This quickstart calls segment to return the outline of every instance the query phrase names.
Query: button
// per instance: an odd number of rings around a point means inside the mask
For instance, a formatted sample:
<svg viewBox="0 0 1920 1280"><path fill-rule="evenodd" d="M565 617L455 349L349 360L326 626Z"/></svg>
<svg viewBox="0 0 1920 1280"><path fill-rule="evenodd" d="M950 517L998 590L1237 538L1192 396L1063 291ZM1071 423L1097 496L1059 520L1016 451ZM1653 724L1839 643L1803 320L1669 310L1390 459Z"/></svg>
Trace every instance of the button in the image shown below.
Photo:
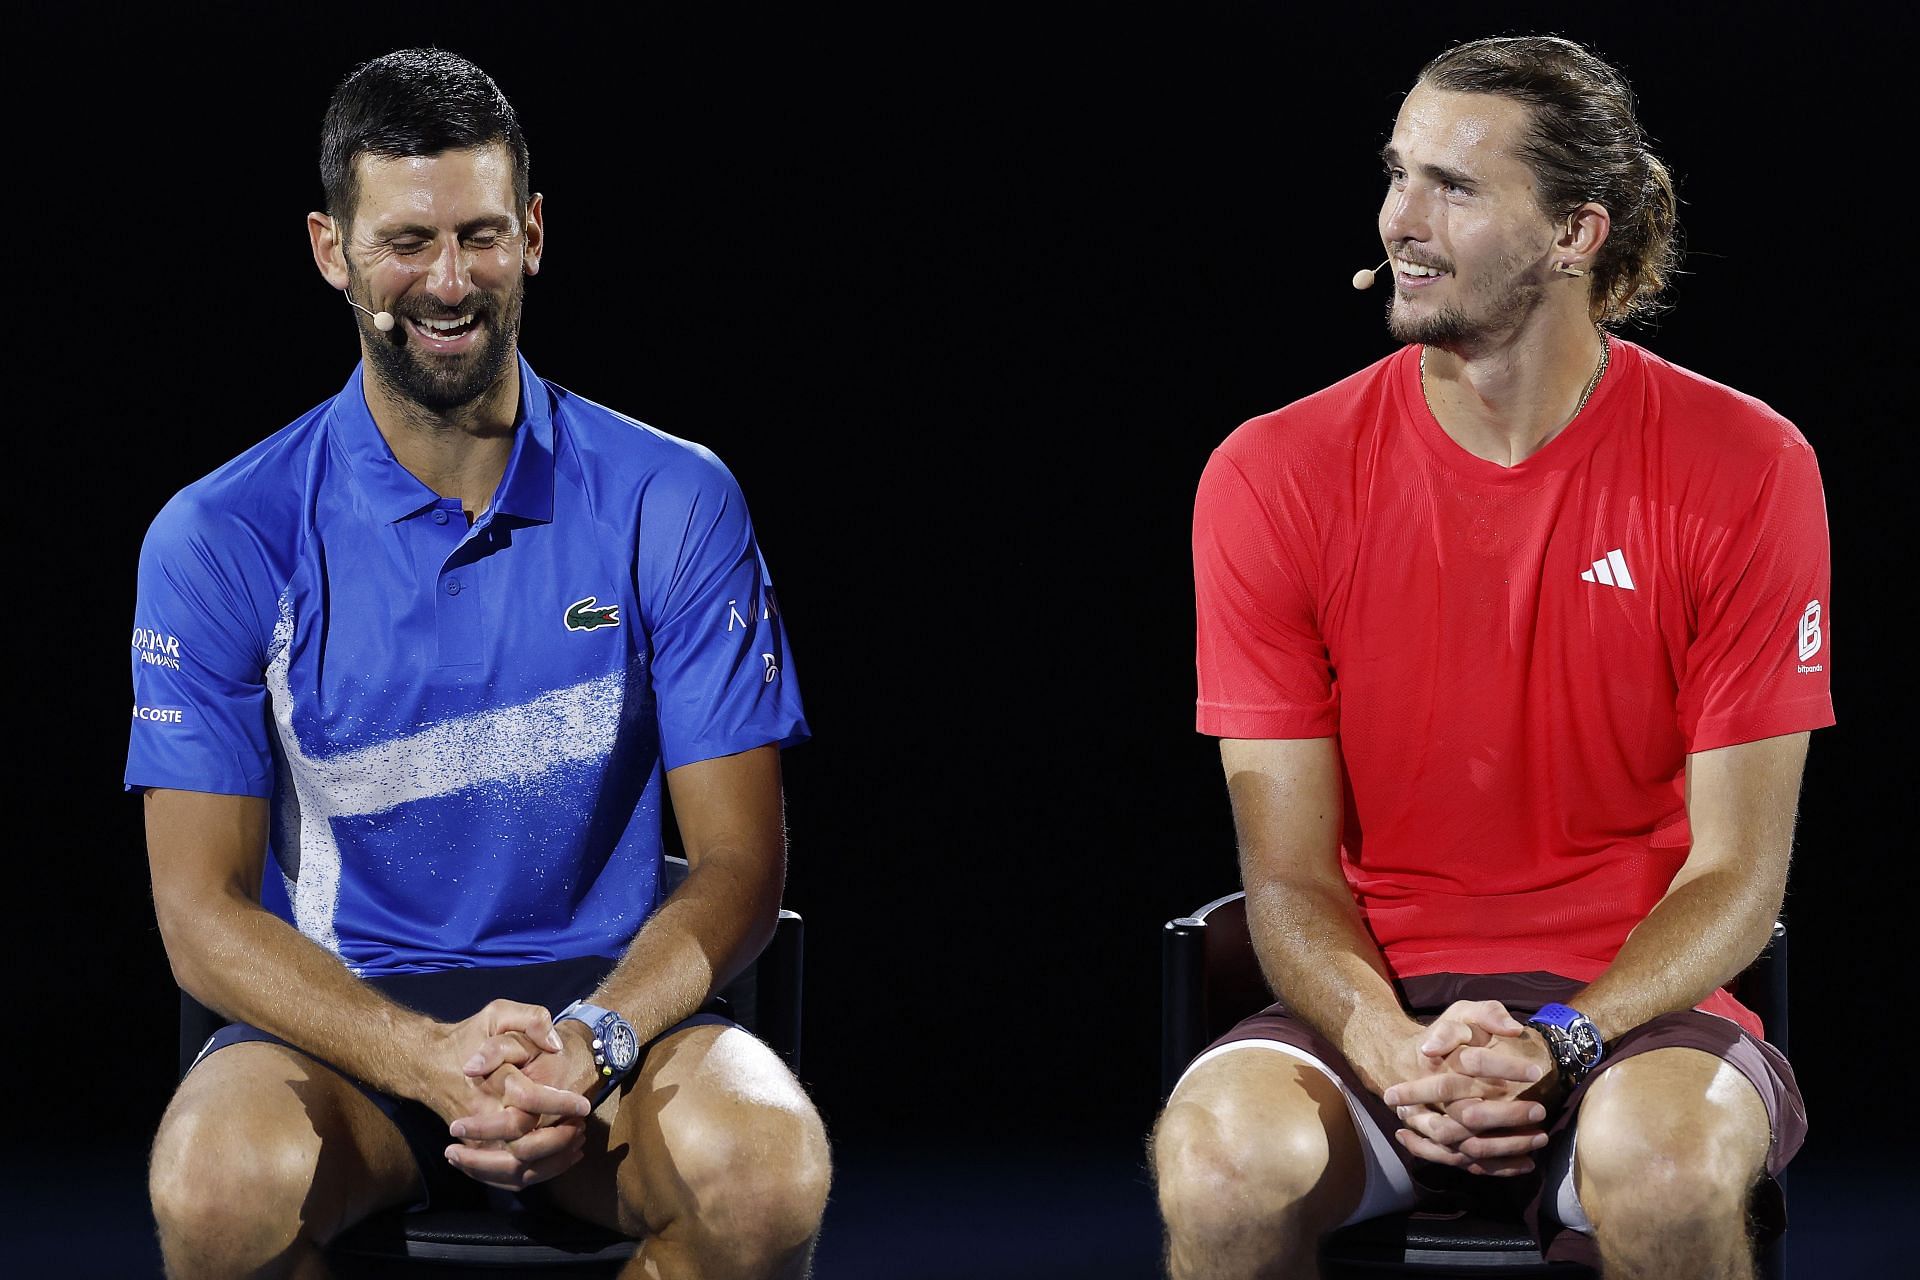
<svg viewBox="0 0 1920 1280"><path fill-rule="evenodd" d="M445 525L448 521L448 513L445 509L439 508L435 508L432 512L431 518L436 525Z"/></svg>
<svg viewBox="0 0 1920 1280"><path fill-rule="evenodd" d="M446 593L450 596L457 596L462 589L461 584L457 579L449 579L446 583Z"/></svg>

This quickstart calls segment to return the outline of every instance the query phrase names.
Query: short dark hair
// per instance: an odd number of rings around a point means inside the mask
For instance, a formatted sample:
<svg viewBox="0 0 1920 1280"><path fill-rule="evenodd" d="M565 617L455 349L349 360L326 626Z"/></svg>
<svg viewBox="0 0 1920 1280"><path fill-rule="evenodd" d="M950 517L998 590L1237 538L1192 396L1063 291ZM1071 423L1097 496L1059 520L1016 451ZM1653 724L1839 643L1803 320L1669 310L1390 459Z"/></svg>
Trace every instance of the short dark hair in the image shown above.
<svg viewBox="0 0 1920 1280"><path fill-rule="evenodd" d="M1610 325L1646 317L1662 308L1661 295L1681 260L1677 203L1673 177L1651 149L1639 122L1632 90L1621 72L1581 45L1559 37L1528 36L1483 39L1455 46L1435 57L1420 73L1419 82L1441 90L1497 95L1528 106L1533 124L1521 152L1534 176L1537 202L1551 216L1563 216L1589 200L1604 206L1612 218L1610 235L1590 269L1590 311L1597 324Z"/></svg>
<svg viewBox="0 0 1920 1280"><path fill-rule="evenodd" d="M432 48L397 50L356 67L332 94L323 122L319 163L327 213L341 223L350 222L358 202L357 158L364 154L386 157L432 156L445 151L505 143L512 158L515 196L523 212L530 200L530 155L516 113L495 82L476 65L454 53Z"/></svg>

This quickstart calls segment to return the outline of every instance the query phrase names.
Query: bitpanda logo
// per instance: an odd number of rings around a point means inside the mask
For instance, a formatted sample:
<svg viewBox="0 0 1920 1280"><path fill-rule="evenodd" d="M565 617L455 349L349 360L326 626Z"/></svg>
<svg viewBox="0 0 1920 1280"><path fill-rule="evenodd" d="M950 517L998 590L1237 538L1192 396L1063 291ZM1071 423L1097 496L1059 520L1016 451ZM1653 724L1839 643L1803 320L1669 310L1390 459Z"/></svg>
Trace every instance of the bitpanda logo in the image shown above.
<svg viewBox="0 0 1920 1280"><path fill-rule="evenodd" d="M1819 673L1823 668L1823 664L1808 665L1811 659L1819 653L1823 646L1822 605L1817 599L1809 602L1799 621L1798 638L1799 674Z"/></svg>

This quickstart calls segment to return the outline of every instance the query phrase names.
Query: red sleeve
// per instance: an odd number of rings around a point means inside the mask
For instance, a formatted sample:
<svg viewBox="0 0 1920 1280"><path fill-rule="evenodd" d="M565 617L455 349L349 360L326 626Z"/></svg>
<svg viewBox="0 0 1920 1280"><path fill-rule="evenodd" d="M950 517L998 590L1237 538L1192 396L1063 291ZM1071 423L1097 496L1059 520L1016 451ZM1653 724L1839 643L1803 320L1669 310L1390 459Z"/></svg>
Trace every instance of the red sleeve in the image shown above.
<svg viewBox="0 0 1920 1280"><path fill-rule="evenodd" d="M1831 665L1830 562L1826 509L1817 464L1810 448L1797 442L1781 451L1724 535L1709 549L1699 582L1696 633L1689 649L1678 701L1680 728L1692 753L1834 724L1830 690Z"/></svg>
<svg viewBox="0 0 1920 1280"><path fill-rule="evenodd" d="M1315 588L1318 578L1316 544L1304 502L1289 502L1283 491L1266 500L1226 453L1216 450L1203 475L1196 501L1193 540L1197 613L1198 731L1230 738L1308 738L1334 735L1339 727L1328 651L1320 633Z"/></svg>

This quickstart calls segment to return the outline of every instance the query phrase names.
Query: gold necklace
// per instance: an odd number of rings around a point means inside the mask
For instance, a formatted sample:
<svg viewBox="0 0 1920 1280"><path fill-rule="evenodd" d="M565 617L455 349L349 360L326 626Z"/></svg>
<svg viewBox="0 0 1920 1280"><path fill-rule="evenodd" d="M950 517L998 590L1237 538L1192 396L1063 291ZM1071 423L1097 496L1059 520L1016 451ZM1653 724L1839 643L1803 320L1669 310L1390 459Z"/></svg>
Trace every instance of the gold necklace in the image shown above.
<svg viewBox="0 0 1920 1280"><path fill-rule="evenodd" d="M1602 344L1602 353L1595 370L1588 381L1569 421L1578 416L1603 377L1610 364L1610 339L1605 330L1597 330ZM1427 391L1426 377L1428 349L1424 344L1421 349L1419 370L1422 395L1431 415L1438 420Z"/></svg>

